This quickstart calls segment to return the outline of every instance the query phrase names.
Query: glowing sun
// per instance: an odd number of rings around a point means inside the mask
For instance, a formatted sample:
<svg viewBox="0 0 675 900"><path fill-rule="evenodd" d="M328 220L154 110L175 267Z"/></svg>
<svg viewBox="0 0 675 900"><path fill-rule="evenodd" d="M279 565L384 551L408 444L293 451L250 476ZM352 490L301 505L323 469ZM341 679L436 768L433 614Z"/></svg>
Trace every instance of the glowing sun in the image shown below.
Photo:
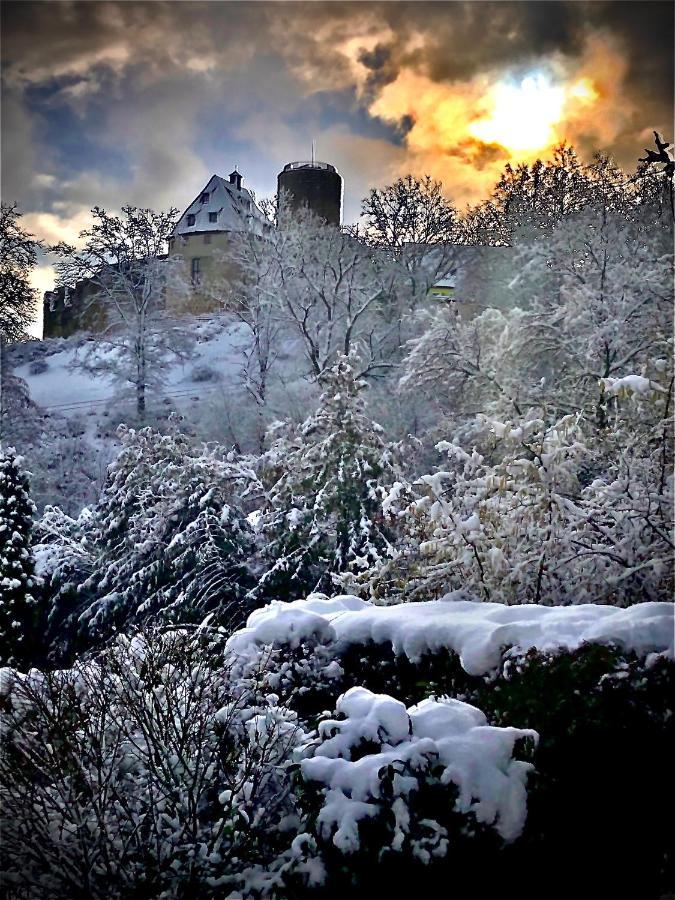
<svg viewBox="0 0 675 900"><path fill-rule="evenodd" d="M471 124L469 133L486 143L497 143L512 152L535 151L551 145L556 141L556 126L563 120L567 104L571 101L590 102L597 96L591 84L585 78L570 86L554 85L543 73L525 77L520 83L500 82L492 88L486 98L487 115Z"/></svg>

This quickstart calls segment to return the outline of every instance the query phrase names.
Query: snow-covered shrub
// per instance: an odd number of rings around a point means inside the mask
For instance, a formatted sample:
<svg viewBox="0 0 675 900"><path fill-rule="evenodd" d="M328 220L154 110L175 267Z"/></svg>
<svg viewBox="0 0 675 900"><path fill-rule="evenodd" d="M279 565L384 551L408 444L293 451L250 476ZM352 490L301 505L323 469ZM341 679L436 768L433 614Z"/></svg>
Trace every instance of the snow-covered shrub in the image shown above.
<svg viewBox="0 0 675 900"><path fill-rule="evenodd" d="M282 424L271 430L272 444L262 460L262 478L269 486L269 503L261 518L260 532L269 566L257 591L277 596L300 596L312 590L329 589L338 576L356 573L373 565L390 551L390 535L381 515L381 504L385 485L396 478L394 449L383 440L381 427L367 417L362 392L366 383L357 377L355 357L341 357L321 379L323 390L317 411L298 426Z"/></svg>
<svg viewBox="0 0 675 900"><path fill-rule="evenodd" d="M564 897L580 873L593 896L657 898L675 885L669 818L675 786L670 760L675 752L675 719L672 715L674 613L672 603L643 604L624 609L595 605L567 607L516 606L457 600L378 606L351 597L315 597L289 604L278 603L252 614L247 628L232 636L229 645L244 666L253 666L263 653L269 681L306 722L319 722L326 750L302 761L301 772L321 771L324 782L310 782L298 796L312 815L313 831L334 897L347 890L362 898L379 891L402 897L407 889L428 890L447 877L460 890L471 890L479 865L485 895L516 896L520 872L544 884L550 872L573 865L560 895ZM341 715L325 717L340 695L370 698L379 694L389 695L380 709L392 710L392 721L400 725L427 697L459 699L483 711L490 726L533 729L541 736L536 750L525 757L535 768L528 780L528 816L523 833L510 847L497 851L485 832L469 843L455 828L447 856L436 860L430 871L390 849L400 820L392 806L397 798L386 781L386 754L396 751L406 760L416 731L400 726L395 735L384 716L355 713L340 701ZM432 816L413 804L410 820L450 815L446 785ZM338 843L356 833L361 849L346 858L333 841L339 830ZM352 784L361 791L379 791L379 797L358 796L345 788ZM615 865L617 854L632 861L629 867ZM431 790L435 782L433 773L423 784ZM331 749L346 746L344 759ZM400 777L418 777L418 772L404 771ZM372 761L381 753L382 770ZM356 780L359 771L373 777ZM419 796L433 802L421 787ZM400 847L411 848L405 835Z"/></svg>
<svg viewBox="0 0 675 900"><path fill-rule="evenodd" d="M196 366L191 370L190 377L193 382L202 383L216 381L221 377L219 372L207 364L201 364Z"/></svg>
<svg viewBox="0 0 675 900"><path fill-rule="evenodd" d="M523 829L526 811L525 780L532 766L512 759L513 748L520 738L537 738L535 733L513 728L503 731L489 727L482 711L459 701L426 699L407 710L404 703L385 694L376 694L364 687L353 687L337 700L337 719L323 719L318 726L322 742L312 755L300 763L303 780L322 785L323 803L316 822L320 837L347 853L359 849L359 822L382 816L384 806L393 805L397 823L392 830L390 848L399 852L405 844L412 855L427 863L433 855L443 856L447 848L442 825L425 820L412 822L407 800L420 790L421 783L437 772L440 785L454 785L458 788L457 811L472 814L477 822L493 825L502 838L513 841Z"/></svg>
<svg viewBox="0 0 675 900"><path fill-rule="evenodd" d="M264 870L293 839L291 782L284 778L284 765L306 737L293 712L278 705L274 696L262 694L251 676L244 687L232 679L223 657L223 638L215 631L196 630L145 631L130 638L120 637L103 653L63 671L21 673L2 669L0 705L4 749L0 761L3 883L13 896L38 900L69 900L77 896L99 898L223 896L247 884L246 870L254 865Z"/></svg>
<svg viewBox="0 0 675 900"><path fill-rule="evenodd" d="M31 549L31 537L35 507L29 495L28 477L22 467L23 459L12 450L0 451L0 664L22 664L26 659L30 659L31 643L37 633L39 609L38 596L40 581L35 574L35 563Z"/></svg>
<svg viewBox="0 0 675 900"><path fill-rule="evenodd" d="M569 415L549 425L540 419L501 422L479 417L481 427L492 443L482 452L467 452L456 442L439 442L437 449L447 454L448 466L411 484L400 483L388 496L382 512L397 523L400 539L394 551L361 577L364 593L389 601L440 597L450 590L465 588L487 600L509 603L539 603L554 604L602 602L623 606L651 600L666 600L672 596L673 546L670 536L673 526L672 427L667 418L631 436L627 424L600 444L587 439L581 417Z"/></svg>
<svg viewBox="0 0 675 900"><path fill-rule="evenodd" d="M106 483L98 503L80 521L61 521L68 534L65 564L57 560L51 571L56 608L62 609L66 619L52 622L52 639L57 643L89 644L106 637L116 627L157 616L174 621L199 620L215 609L224 617L244 618L243 597L252 584L250 558L253 551L251 530L244 513L244 494L257 484L254 472L241 460L217 447L196 447L181 433L162 434L150 428L137 431L121 426L118 433L123 449L109 468ZM44 527L45 542L40 551L63 541L52 510ZM77 573L85 571L85 577L75 584Z"/></svg>
<svg viewBox="0 0 675 900"><path fill-rule="evenodd" d="M49 364L45 358L39 358L30 363L29 368L29 373L32 375L39 375L44 373L49 370Z"/></svg>

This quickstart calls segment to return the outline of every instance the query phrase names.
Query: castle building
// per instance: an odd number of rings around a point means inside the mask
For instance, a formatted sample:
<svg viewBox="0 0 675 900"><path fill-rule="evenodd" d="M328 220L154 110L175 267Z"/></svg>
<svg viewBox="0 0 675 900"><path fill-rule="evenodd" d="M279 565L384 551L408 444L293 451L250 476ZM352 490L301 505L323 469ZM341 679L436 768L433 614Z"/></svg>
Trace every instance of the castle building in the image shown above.
<svg viewBox="0 0 675 900"><path fill-rule="evenodd" d="M262 237L272 226L255 202L254 195L242 186L242 175L235 169L226 179L215 174L180 217L169 242L169 255L181 257L185 260L187 270L196 288L188 311L182 306L182 311L194 313L208 311L213 308L214 302L207 289L209 282L217 272L219 280L226 280L233 270L226 259L232 233L244 231ZM204 291L199 291L199 285L204 287Z"/></svg>
<svg viewBox="0 0 675 900"><path fill-rule="evenodd" d="M186 313L196 314L218 309L219 301L208 289L209 280L216 271L221 282L234 273L233 266L228 266L227 251L232 233L246 231L262 236L271 226L256 203L253 194L242 186L242 175L235 169L227 179L214 174L180 217L169 240L168 255L182 257L185 261L186 269L196 288L189 303L167 296L165 300L168 312L177 314ZM90 300L98 290L93 283L84 280L70 287L59 287L45 293L43 300L43 334L45 338L66 337L78 331L101 332L107 325L105 311Z"/></svg>

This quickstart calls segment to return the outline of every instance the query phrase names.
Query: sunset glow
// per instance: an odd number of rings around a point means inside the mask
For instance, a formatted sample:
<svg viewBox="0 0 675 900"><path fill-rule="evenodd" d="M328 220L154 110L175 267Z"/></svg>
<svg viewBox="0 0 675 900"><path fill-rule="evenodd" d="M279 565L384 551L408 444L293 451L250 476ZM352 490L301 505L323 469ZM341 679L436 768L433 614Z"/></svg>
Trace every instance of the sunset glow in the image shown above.
<svg viewBox="0 0 675 900"><path fill-rule="evenodd" d="M564 117L566 105L571 101L592 103L597 95L586 78L568 87L553 84L543 73L525 77L519 84L511 82L500 82L493 88L488 97L489 115L472 124L469 129L471 135L486 143L497 143L512 152L531 152L548 147L557 139L556 127Z"/></svg>

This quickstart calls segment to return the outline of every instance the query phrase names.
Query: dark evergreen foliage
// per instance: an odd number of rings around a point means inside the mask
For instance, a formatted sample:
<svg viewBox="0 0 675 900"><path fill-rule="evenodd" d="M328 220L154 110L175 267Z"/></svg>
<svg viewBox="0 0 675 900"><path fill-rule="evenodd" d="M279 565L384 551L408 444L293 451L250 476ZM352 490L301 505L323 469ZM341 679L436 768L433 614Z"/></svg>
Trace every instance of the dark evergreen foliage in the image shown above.
<svg viewBox="0 0 675 900"><path fill-rule="evenodd" d="M38 611L37 592L38 585L34 572L34 562L31 552L31 536L35 506L30 498L28 477L22 468L22 459L16 455L13 449L0 452L0 664L21 666L31 653L31 640L35 635Z"/></svg>

